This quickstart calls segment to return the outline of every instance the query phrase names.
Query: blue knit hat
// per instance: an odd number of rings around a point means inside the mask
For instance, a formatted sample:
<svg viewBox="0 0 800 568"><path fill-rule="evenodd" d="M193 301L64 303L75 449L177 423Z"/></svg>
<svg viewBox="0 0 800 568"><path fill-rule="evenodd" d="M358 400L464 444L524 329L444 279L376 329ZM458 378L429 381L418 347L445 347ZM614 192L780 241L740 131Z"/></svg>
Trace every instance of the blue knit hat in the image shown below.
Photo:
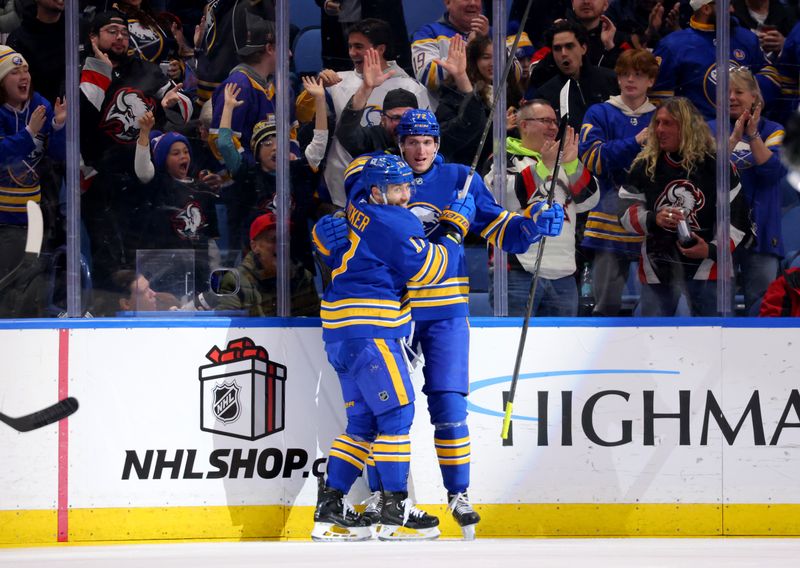
<svg viewBox="0 0 800 568"><path fill-rule="evenodd" d="M191 159L191 146L188 139L182 134L175 132L170 132L162 133L159 131L152 131L150 134L150 143L153 159L153 163L156 170L160 170L164 169L169 152L173 144L177 142L183 142L189 150Z"/></svg>

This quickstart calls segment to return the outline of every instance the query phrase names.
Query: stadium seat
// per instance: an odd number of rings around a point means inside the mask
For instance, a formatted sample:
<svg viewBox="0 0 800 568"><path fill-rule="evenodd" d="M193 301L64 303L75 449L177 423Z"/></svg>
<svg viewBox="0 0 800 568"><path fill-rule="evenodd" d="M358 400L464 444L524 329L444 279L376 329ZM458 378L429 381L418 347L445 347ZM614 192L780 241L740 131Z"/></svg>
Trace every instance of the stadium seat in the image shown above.
<svg viewBox="0 0 800 568"><path fill-rule="evenodd" d="M298 35L292 48L295 71L299 74L316 74L323 69L321 53L322 49L321 40L321 32L320 28L308 28Z"/></svg>
<svg viewBox="0 0 800 568"><path fill-rule="evenodd" d="M444 6L443 2L436 0L403 0L403 8L407 29L410 37L413 36L414 32L424 24L433 22L439 19L444 13Z"/></svg>
<svg viewBox="0 0 800 568"><path fill-rule="evenodd" d="M309 28L320 27L321 23L321 9L314 0L293 0L290 4L290 23L295 25L301 31Z"/></svg>

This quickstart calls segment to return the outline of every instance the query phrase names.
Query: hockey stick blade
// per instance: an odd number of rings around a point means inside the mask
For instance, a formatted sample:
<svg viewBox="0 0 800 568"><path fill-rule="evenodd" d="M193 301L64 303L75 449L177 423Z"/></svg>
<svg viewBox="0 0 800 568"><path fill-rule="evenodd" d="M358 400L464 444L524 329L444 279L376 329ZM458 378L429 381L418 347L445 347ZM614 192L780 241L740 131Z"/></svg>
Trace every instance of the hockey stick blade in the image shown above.
<svg viewBox="0 0 800 568"><path fill-rule="evenodd" d="M76 398L72 397L68 397L42 410L21 417L13 418L0 412L0 421L8 425L19 432L26 432L40 428L62 420L77 411L79 404Z"/></svg>

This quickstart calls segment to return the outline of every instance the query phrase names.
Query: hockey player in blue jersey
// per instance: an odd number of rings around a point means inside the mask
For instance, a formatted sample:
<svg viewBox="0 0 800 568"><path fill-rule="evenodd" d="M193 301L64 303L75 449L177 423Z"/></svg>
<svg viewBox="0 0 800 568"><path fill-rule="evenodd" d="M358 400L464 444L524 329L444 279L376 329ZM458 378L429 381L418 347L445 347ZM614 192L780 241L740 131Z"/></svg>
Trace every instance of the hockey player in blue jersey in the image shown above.
<svg viewBox="0 0 800 568"><path fill-rule="evenodd" d="M462 271L460 244L474 215L474 201L471 196L451 201L442 213L442 229L429 241L419 220L406 208L410 198L411 169L396 155L371 158L364 166L363 178L367 191L349 201L347 209L347 246L341 247L341 234L328 216L314 227L313 238L318 251L332 268L332 280L321 302L321 317L327 357L339 376L347 415L347 431L333 441L327 464L327 480L320 484L312 539L324 541L362 540L371 537L370 520L354 511L344 497L361 474L370 450L381 481L383 506L379 520L378 538L382 540L430 539L439 536L438 519L416 508L408 498L407 485L411 455L409 434L414 411L414 394L401 341L410 331L411 313L408 305L400 301L407 283L436 286Z"/></svg>
<svg viewBox="0 0 800 568"><path fill-rule="evenodd" d="M474 538L474 529L480 518L468 499L470 444L467 416L469 334L468 317L469 282L462 248L459 252L459 273L435 283L408 282L408 297L415 325L412 347L424 355L424 387L431 421L435 428L434 441L449 505L466 538ZM470 169L460 164L446 164L438 154L439 126L434 114L426 110L414 109L405 112L396 129L401 151L414 173L414 190L408 208L422 222L427 236L434 238L449 225L447 206L464 186ZM559 204L548 210L544 203L537 203L525 216L509 212L499 206L479 176L475 176L468 191L475 201L476 213L470 229L495 246L512 253L522 253L543 236L558 236L563 222L563 210ZM364 178L357 179L360 167L367 158L361 156L344 172L351 199L364 191ZM377 478L370 474L371 497L364 514L377 519L382 505Z"/></svg>

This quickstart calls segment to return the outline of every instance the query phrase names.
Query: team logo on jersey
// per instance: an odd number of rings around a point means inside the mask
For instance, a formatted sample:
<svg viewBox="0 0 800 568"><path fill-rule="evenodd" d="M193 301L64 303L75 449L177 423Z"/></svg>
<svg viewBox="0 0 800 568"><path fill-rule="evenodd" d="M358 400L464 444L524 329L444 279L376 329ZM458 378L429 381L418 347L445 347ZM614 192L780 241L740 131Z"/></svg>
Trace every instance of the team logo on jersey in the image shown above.
<svg viewBox="0 0 800 568"><path fill-rule="evenodd" d="M234 422L238 419L241 413L241 408L239 396L241 388L234 379L232 382L219 385L213 388L213 400L212 409L215 417L220 421L226 424Z"/></svg>
<svg viewBox="0 0 800 568"><path fill-rule="evenodd" d="M683 209L687 222L692 229L699 229L700 226L697 220L697 214L705 206L705 195L690 180L680 179L669 183L655 202L655 210L657 211L665 207L678 207Z"/></svg>
<svg viewBox="0 0 800 568"><path fill-rule="evenodd" d="M408 209L419 219L423 226L425 234L427 237L434 231L437 226L441 212L439 208L432 204L424 202L416 202L408 204Z"/></svg>
<svg viewBox="0 0 800 568"><path fill-rule="evenodd" d="M704 94L708 102L713 106L715 106L716 94L716 89L718 73L716 63L714 63L706 71L703 81L703 86ZM742 66L737 61L729 60L728 73Z"/></svg>
<svg viewBox="0 0 800 568"><path fill-rule="evenodd" d="M745 56L745 54L743 50L739 49L734 49L733 54L735 58L739 61L744 60Z"/></svg>
<svg viewBox="0 0 800 568"><path fill-rule="evenodd" d="M151 28L144 25L139 21L134 19L129 19L128 26L130 37L130 44L129 55L133 56L139 53L142 58L151 61L156 61L160 55L163 49L163 37Z"/></svg>
<svg viewBox="0 0 800 568"><path fill-rule="evenodd" d="M138 119L146 113L155 109L155 101L151 98L144 95L142 91L128 87L123 87L117 91L106 108L99 128L120 144L126 144L133 143L138 136L139 130Z"/></svg>
<svg viewBox="0 0 800 568"><path fill-rule="evenodd" d="M37 171L36 167L44 155L45 135L40 131L34 139L34 148L30 154L23 160L11 164L7 169L7 173L17 186L22 187L34 187L39 183L40 177Z"/></svg>
<svg viewBox="0 0 800 568"><path fill-rule="evenodd" d="M382 109L374 105L367 105L364 111L362 121L362 126L376 126L380 124L382 113Z"/></svg>
<svg viewBox="0 0 800 568"><path fill-rule="evenodd" d="M207 52L210 52L215 43L217 32L217 22L216 13L220 0L212 0L206 5L204 16L205 26L202 33L203 42L205 45Z"/></svg>
<svg viewBox="0 0 800 568"><path fill-rule="evenodd" d="M634 126L637 126L638 124L638 118L636 117L631 117L630 120L630 124Z"/></svg>
<svg viewBox="0 0 800 568"><path fill-rule="evenodd" d="M747 142L740 140L733 149L731 159L737 170L746 170L754 166L751 147Z"/></svg>
<svg viewBox="0 0 800 568"><path fill-rule="evenodd" d="M271 360L265 347L257 345L248 336L229 341L224 349L214 345L205 357L211 362L199 368L201 430L218 434L250 440L255 440L285 429L285 385L287 377L286 366Z"/></svg>
<svg viewBox="0 0 800 568"><path fill-rule="evenodd" d="M190 201L172 217L172 224L175 231L183 240L197 240L202 229L208 226L207 220L199 204L195 201Z"/></svg>

